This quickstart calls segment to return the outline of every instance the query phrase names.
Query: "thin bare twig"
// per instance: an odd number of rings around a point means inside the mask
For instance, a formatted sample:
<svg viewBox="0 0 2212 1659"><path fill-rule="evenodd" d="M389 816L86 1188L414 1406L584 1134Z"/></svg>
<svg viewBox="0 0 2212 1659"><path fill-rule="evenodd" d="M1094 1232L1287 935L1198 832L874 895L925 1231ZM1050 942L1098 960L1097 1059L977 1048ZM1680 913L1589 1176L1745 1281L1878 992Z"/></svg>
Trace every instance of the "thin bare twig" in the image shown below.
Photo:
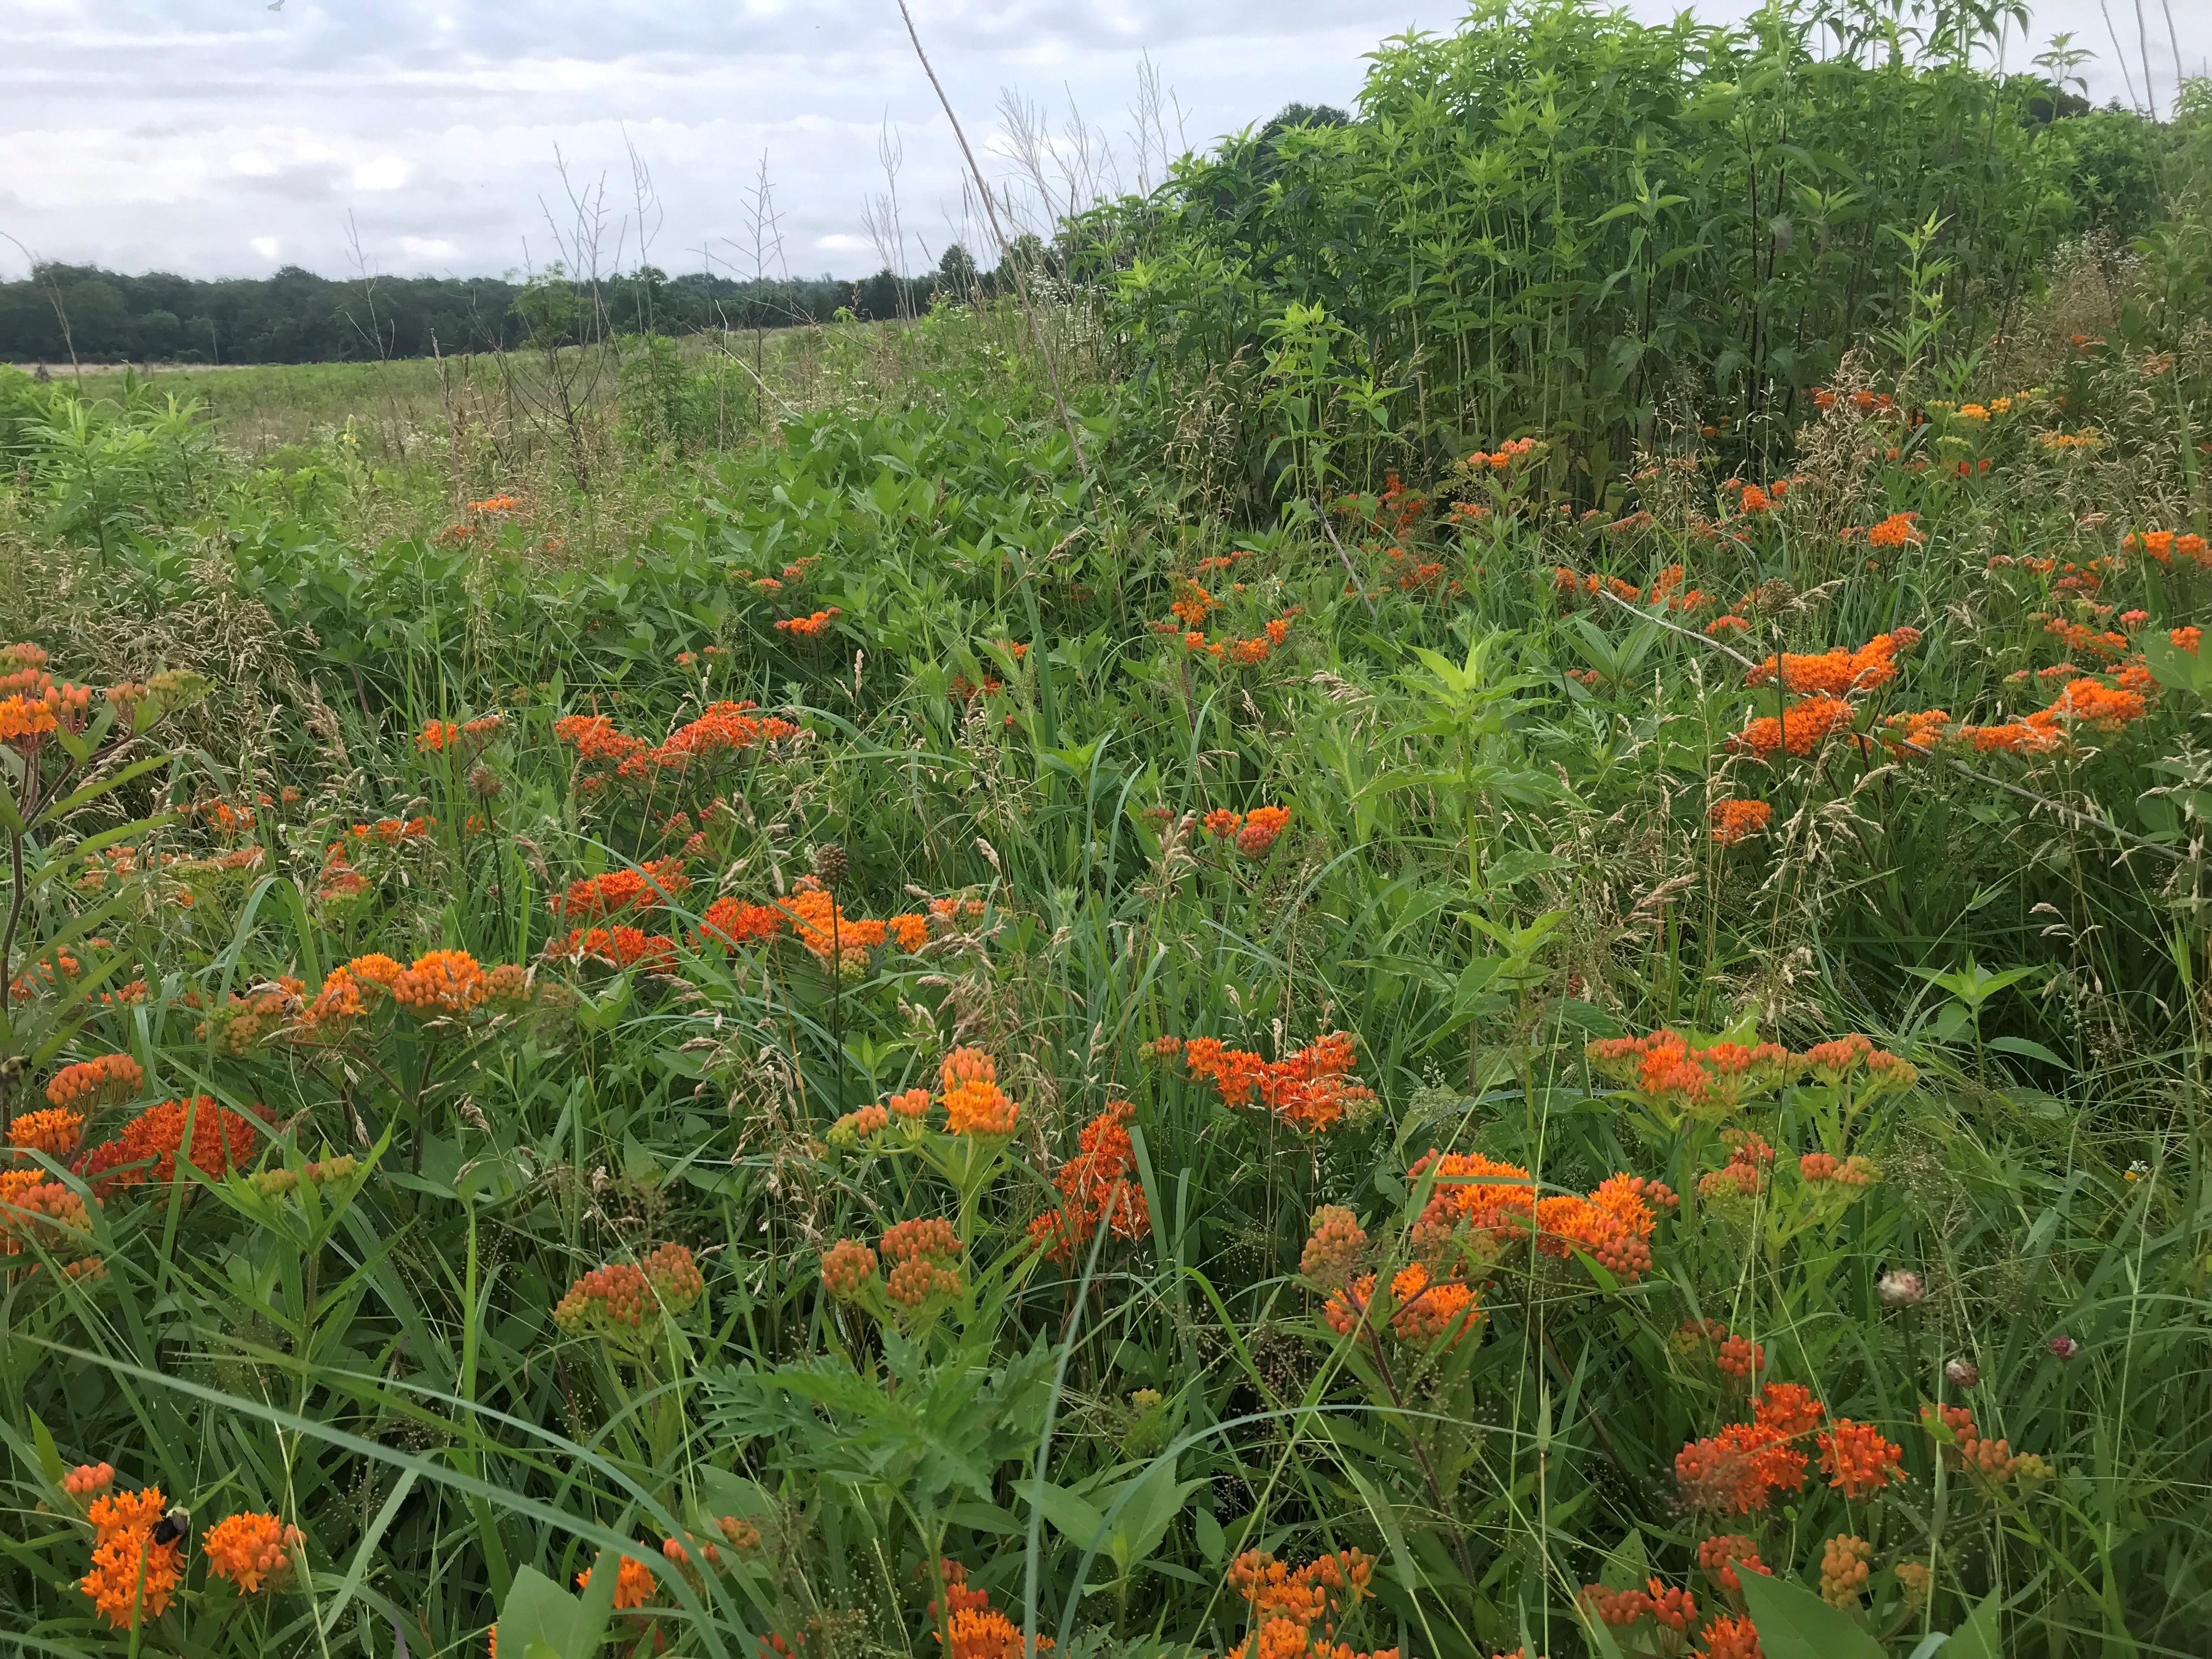
<svg viewBox="0 0 2212 1659"><path fill-rule="evenodd" d="M2046 809L2070 821L2108 834L2127 844L2160 854L2178 863L2188 863L2190 855L2126 830L2096 814L2085 811L2028 789L1978 772L1950 757L1941 755L1919 744L1900 738L1888 738L1898 747L1937 762L1958 775L1997 789ZM1609 592L1600 589L1601 596L1626 611L1726 655L1753 672L1759 666L1720 641L1636 609Z"/></svg>
<svg viewBox="0 0 2212 1659"><path fill-rule="evenodd" d="M1376 608L1364 584L1361 580L1321 504L1316 501L1313 505L1316 517L1355 586L1373 617L1377 615Z"/></svg>
<svg viewBox="0 0 2212 1659"><path fill-rule="evenodd" d="M1089 476L1088 464L1062 388L1057 366L1029 293L1025 275L1002 229L991 188L984 178L952 105L921 42L908 0L897 0L901 14L918 58L944 110L975 183L1005 268L1010 270L1035 342L1047 368L1053 394L1079 471Z"/></svg>

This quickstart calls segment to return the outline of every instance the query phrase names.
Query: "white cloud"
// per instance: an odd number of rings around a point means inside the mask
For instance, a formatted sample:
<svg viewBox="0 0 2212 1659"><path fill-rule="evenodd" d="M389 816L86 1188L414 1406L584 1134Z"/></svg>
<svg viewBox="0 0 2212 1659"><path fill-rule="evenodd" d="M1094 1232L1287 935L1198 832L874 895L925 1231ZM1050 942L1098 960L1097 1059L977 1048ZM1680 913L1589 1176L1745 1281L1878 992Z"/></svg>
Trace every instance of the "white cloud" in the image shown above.
<svg viewBox="0 0 2212 1659"><path fill-rule="evenodd" d="M445 238L404 235L400 240L402 251L408 259L422 262L439 262L453 260L461 252L456 243Z"/></svg>
<svg viewBox="0 0 2212 1659"><path fill-rule="evenodd" d="M273 261L276 259L280 248L280 239L271 236L260 236L251 239L249 246L264 261Z"/></svg>
<svg viewBox="0 0 2212 1659"><path fill-rule="evenodd" d="M398 190L408 183L413 170L408 162L396 155L386 154L356 164L353 170L353 183L357 189L371 191L386 191Z"/></svg>

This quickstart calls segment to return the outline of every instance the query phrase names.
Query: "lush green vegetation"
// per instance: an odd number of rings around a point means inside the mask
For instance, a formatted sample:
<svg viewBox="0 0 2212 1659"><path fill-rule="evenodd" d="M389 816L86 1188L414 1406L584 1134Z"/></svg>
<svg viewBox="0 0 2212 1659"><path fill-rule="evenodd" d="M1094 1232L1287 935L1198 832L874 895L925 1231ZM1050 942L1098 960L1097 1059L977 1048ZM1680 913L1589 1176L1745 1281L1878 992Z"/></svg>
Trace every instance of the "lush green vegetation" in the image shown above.
<svg viewBox="0 0 2212 1659"><path fill-rule="evenodd" d="M1708 32L1536 7L1383 51L1354 122L1286 121L1066 230L1065 290L714 343L590 337L574 290L541 287L489 363L0 382L6 840L0 1319L5 1630L27 1654L309 1654L516 1655L1167 1655L1789 1658L2195 1654L2212 1608L2207 1084L2206 762L2212 108L2148 128L1981 76L1944 31L1870 70L1810 58L1805 18Z"/></svg>

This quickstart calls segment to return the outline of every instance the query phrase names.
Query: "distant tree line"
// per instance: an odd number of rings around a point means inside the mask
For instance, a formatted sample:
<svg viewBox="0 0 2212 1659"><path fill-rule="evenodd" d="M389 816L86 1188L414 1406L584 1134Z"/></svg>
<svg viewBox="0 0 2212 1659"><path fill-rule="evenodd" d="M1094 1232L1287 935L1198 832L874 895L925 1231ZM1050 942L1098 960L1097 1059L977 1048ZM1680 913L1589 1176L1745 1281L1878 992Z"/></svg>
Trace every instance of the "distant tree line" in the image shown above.
<svg viewBox="0 0 2212 1659"><path fill-rule="evenodd" d="M145 362L258 363L376 360L513 349L531 335L525 283L499 278L374 277L333 280L289 264L266 278L193 279L166 273L125 275L94 266L40 264L27 279L0 283L0 361L47 363ZM955 243L934 270L908 277L887 270L855 281L831 277L739 280L705 272L673 276L653 266L595 282L551 277L574 292L578 338L631 331L678 335L720 326L745 331L828 322L842 312L860 319L885 319L926 312L942 294L959 300L996 291L1000 280Z"/></svg>

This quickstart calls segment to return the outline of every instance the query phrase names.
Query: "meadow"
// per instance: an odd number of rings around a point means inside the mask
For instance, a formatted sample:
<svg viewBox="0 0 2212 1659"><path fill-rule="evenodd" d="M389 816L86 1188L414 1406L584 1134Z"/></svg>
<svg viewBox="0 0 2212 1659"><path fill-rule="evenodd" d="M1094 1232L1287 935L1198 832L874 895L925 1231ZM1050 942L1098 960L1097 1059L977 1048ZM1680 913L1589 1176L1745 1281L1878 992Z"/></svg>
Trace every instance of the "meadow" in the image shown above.
<svg viewBox="0 0 2212 1659"><path fill-rule="evenodd" d="M1387 44L1352 122L1240 137L1068 222L1018 298L717 340L603 336L545 289L517 351L459 361L0 378L0 831L9 852L1 971L0 1651L67 1655L1018 1659L1960 1659L2202 1654L2212 1613L2212 1126L2207 1121L2212 555L2212 104L2195 84L2169 123L2068 106L2048 78L1987 74L1972 15L1831 51L1810 13L1657 27L1552 3L1480 7L1456 35Z"/></svg>

